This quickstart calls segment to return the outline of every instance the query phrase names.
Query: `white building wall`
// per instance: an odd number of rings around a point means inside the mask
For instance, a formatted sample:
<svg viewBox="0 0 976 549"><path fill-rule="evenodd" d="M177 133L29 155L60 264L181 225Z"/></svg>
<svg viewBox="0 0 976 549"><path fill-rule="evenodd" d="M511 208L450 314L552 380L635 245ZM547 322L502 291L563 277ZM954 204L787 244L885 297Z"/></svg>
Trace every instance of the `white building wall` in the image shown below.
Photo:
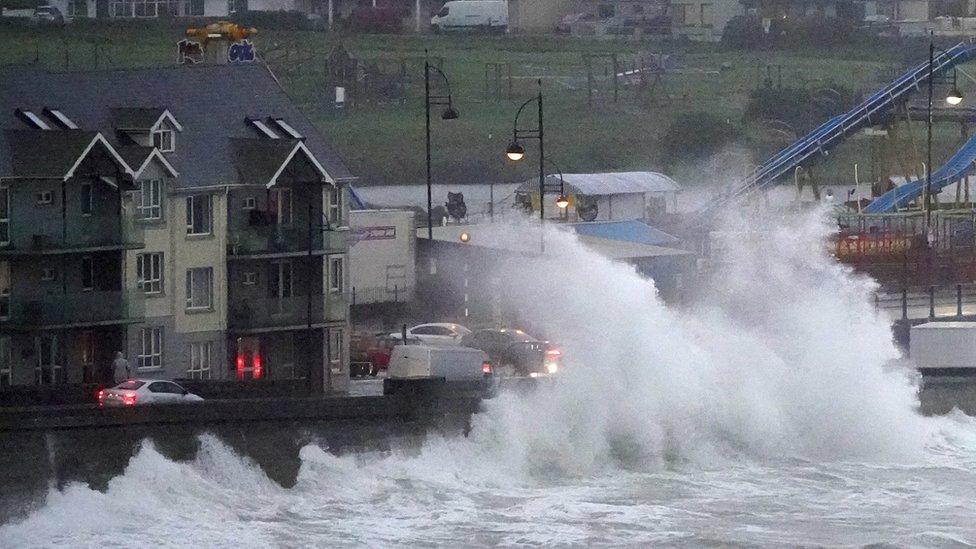
<svg viewBox="0 0 976 549"><path fill-rule="evenodd" d="M359 210L350 212L350 286L356 290L356 304L392 301L404 301L412 299L416 281L415 261L414 212L407 210Z"/></svg>

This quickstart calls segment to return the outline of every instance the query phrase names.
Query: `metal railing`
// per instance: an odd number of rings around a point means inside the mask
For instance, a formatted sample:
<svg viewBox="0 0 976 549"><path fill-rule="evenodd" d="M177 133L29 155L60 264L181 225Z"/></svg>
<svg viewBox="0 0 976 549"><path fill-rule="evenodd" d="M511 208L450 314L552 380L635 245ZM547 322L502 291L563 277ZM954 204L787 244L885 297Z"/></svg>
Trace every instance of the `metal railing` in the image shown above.
<svg viewBox="0 0 976 549"><path fill-rule="evenodd" d="M877 309L897 313L902 320L912 319L961 318L976 317L976 284L968 283L967 284L933 285L925 287L904 288L900 292L888 293L879 293L875 295L875 304Z"/></svg>
<svg viewBox="0 0 976 549"><path fill-rule="evenodd" d="M13 295L6 299L6 307L1 307L0 326L21 327L45 327L93 324L128 321L144 317L144 294L139 291L101 291L51 295L29 296L21 296Z"/></svg>
<svg viewBox="0 0 976 549"><path fill-rule="evenodd" d="M279 298L242 299L229 307L228 322L231 329L252 330L281 327L297 327L336 321L344 321L348 316L348 302L344 297L332 294L306 296L305 295Z"/></svg>
<svg viewBox="0 0 976 549"><path fill-rule="evenodd" d="M316 251L333 250L343 250L346 245L346 233L338 231L324 231L318 228L310 232L308 226L297 225L287 227L275 225L253 226L230 230L228 234L228 255L235 256Z"/></svg>
<svg viewBox="0 0 976 549"><path fill-rule="evenodd" d="M144 232L143 227L128 216L112 215L72 216L65 220L63 230L61 222L47 223L37 223L36 220L18 222L14 221L10 229L10 242L0 248L0 252L37 252L106 247L139 248L144 247Z"/></svg>
<svg viewBox="0 0 976 549"><path fill-rule="evenodd" d="M378 303L405 303L413 300L414 294L414 288L409 286L402 287L395 285L391 287L353 288L350 294L350 304L354 306Z"/></svg>

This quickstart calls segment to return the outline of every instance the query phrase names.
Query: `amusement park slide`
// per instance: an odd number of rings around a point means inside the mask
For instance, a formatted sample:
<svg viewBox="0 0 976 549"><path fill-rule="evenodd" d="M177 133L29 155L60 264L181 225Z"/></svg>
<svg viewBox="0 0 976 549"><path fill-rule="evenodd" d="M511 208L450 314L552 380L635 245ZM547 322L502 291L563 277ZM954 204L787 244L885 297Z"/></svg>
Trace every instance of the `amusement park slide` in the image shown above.
<svg viewBox="0 0 976 549"><path fill-rule="evenodd" d="M850 135L872 122L872 118L881 114L927 82L930 64L926 61L912 68L847 112L832 118L811 132L758 166L753 172L730 190L722 193L703 206L696 217L700 223L704 223L715 213L739 197L774 184L779 178L790 173L816 153L826 154L828 150ZM960 64L976 58L976 44L962 42L936 56L933 61L932 74L939 75Z"/></svg>
<svg viewBox="0 0 976 549"><path fill-rule="evenodd" d="M973 172L974 162L976 162L976 136L973 136L942 166L931 174L931 191L935 192ZM889 213L905 207L913 200L922 195L925 182L924 180L915 180L893 189L878 197L864 208L864 213Z"/></svg>

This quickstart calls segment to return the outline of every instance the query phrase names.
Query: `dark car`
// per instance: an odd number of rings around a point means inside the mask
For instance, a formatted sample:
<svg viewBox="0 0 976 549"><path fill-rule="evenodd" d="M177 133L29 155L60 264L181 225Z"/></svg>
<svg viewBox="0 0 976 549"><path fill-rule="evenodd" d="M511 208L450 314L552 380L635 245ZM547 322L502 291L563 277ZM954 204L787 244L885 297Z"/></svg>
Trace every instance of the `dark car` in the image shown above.
<svg viewBox="0 0 976 549"><path fill-rule="evenodd" d="M482 350L488 354L493 364L502 371L509 368L517 375L528 376L555 374L559 369L560 351L545 341L537 339L518 329L481 329L464 336L461 341L461 345Z"/></svg>
<svg viewBox="0 0 976 549"><path fill-rule="evenodd" d="M32 24L46 24L63 25L65 21L64 17L60 10L56 7L51 5L41 5L36 7L31 17Z"/></svg>

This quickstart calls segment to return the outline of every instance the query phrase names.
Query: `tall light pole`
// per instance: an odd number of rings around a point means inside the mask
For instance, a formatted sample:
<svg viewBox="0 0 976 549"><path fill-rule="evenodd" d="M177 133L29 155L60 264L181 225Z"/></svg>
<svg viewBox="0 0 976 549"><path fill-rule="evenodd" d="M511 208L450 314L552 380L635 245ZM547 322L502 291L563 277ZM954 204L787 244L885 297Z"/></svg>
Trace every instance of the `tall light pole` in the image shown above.
<svg viewBox="0 0 976 549"><path fill-rule="evenodd" d="M453 120L458 118L458 112L453 108L453 104L450 83L443 71L437 67L430 64L427 50L425 48L425 64L424 68L425 90L426 141L426 175L427 197L427 216L428 238L429 242L433 242L432 225L432 190L431 167L431 105L446 105L445 109L441 116L445 120ZM431 88L430 75L433 68L443 79L447 88L447 95L431 95Z"/></svg>
<svg viewBox="0 0 976 549"><path fill-rule="evenodd" d="M925 168L926 174L925 184L923 192L924 224L926 241L928 245L931 226L931 190L932 158L933 124L933 92L934 82L935 48L931 31L930 33L927 98L927 159ZM962 100L962 96L955 82L953 82L953 86L950 92L946 97L946 101L950 106L958 105ZM942 54L946 54L945 50L939 49Z"/></svg>
<svg viewBox="0 0 976 549"><path fill-rule="evenodd" d="M544 134L544 119L542 85L541 78L538 82L539 90L538 95L524 102L519 108L514 119L513 130L513 140L506 151L506 156L513 161L521 161L525 155L525 148L519 143L519 139L537 139L539 143L539 164L540 222L544 227L545 219L544 207L545 175ZM519 117L526 106L534 101L538 103L538 126L534 129L519 129L518 124ZM541 252L545 253L545 239L542 231Z"/></svg>

